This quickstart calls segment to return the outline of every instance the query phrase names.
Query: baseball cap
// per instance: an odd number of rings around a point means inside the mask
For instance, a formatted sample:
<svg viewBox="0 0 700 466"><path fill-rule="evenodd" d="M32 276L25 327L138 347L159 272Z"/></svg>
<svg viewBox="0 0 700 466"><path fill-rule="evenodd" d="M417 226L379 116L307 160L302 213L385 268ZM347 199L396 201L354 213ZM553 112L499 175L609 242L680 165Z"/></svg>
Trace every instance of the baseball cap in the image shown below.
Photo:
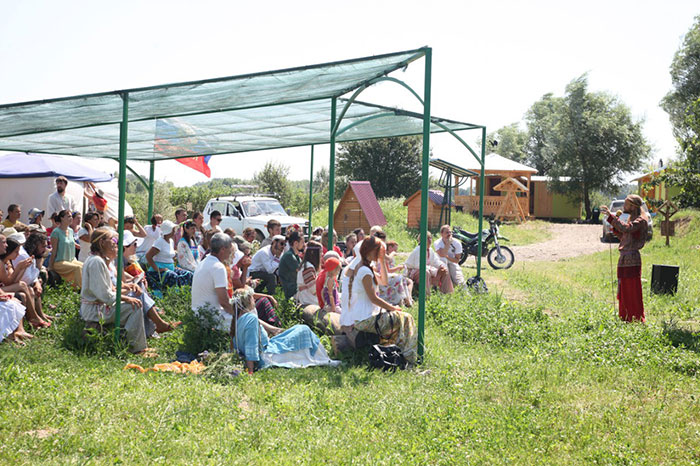
<svg viewBox="0 0 700 466"><path fill-rule="evenodd" d="M26 238L24 234L22 233L15 233L8 236L7 235L7 239L11 239L22 245L26 242Z"/></svg>
<svg viewBox="0 0 700 466"><path fill-rule="evenodd" d="M126 230L124 230L123 235L123 246L126 247L130 246L132 244L137 241L136 237L130 231Z"/></svg>

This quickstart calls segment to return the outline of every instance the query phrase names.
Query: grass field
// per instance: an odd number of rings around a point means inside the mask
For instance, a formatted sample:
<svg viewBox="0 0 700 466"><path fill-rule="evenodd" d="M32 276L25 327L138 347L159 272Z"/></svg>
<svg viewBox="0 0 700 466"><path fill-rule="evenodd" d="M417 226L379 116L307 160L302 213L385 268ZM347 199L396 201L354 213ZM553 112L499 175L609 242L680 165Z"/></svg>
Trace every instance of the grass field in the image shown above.
<svg viewBox="0 0 700 466"><path fill-rule="evenodd" d="M624 324L615 319L610 288L610 255L606 252L556 263L517 263L512 270L484 272L492 292L484 296L461 295L433 296L428 305L426 363L412 371L388 374L367 371L361 354L349 357L340 369L268 370L249 376L226 378L122 371L127 361L148 365L150 361L123 355L79 355L62 347L66 321L35 338L26 348L0 345L0 396L4 401L0 417L0 464L187 464L620 464L700 464L700 334L697 323L700 319L700 214L686 211L677 216L690 218L668 249L659 234L642 252L647 324ZM681 265L679 292L674 297L648 295L651 264L670 263ZM184 337L181 330L155 342L163 360L169 359ZM50 299L64 311L75 305L73 297L54 291ZM169 314L180 317L185 301L168 296Z"/></svg>

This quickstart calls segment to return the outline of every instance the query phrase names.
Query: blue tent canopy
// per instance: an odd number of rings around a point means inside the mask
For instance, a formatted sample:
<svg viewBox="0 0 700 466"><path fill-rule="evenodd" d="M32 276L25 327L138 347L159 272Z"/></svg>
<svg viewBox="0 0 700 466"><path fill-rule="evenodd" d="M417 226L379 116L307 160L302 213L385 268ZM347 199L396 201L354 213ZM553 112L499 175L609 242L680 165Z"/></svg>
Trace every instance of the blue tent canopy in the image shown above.
<svg viewBox="0 0 700 466"><path fill-rule="evenodd" d="M114 176L67 158L42 154L20 153L0 154L0 178L26 178L64 176L68 179L74 181L109 182Z"/></svg>

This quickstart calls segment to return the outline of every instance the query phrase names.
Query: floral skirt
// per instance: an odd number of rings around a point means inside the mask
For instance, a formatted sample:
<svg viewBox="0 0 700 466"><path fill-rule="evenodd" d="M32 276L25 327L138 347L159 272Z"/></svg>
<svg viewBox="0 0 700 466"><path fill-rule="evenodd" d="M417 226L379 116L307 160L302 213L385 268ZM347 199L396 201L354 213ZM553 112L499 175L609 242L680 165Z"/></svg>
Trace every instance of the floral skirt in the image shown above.
<svg viewBox="0 0 700 466"><path fill-rule="evenodd" d="M388 284L385 286L380 285L379 287L378 296L388 302L394 305L400 305L405 303L405 305L410 307L413 303L411 295L412 280L402 275L394 274L390 274L388 278Z"/></svg>

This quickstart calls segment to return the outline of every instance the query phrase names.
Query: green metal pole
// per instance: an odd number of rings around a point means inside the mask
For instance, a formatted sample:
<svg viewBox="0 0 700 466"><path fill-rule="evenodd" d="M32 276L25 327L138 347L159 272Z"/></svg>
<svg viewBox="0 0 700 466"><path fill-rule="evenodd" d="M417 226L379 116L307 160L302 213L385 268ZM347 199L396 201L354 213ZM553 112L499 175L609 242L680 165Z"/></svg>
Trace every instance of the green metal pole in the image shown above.
<svg viewBox="0 0 700 466"><path fill-rule="evenodd" d="M423 138L421 199L420 250L419 284L418 345L418 357L421 362L423 358L425 349L424 338L425 318L426 280L426 273L427 257L426 252L428 221L428 194L429 172L429 162L431 118L431 83L432 49L427 47L425 56L424 101L423 126Z"/></svg>
<svg viewBox="0 0 700 466"><path fill-rule="evenodd" d="M477 277L481 277L482 249L482 236L481 234L483 227L484 191L485 177L485 161L486 139L486 128L482 127L481 161L480 159L481 166L479 190L479 210L478 233L478 252L476 260L477 262Z"/></svg>
<svg viewBox="0 0 700 466"><path fill-rule="evenodd" d="M148 196L148 218L140 220L145 224L149 223L153 215L154 203L154 175L155 161L150 161L150 172L149 177Z"/></svg>
<svg viewBox="0 0 700 466"><path fill-rule="evenodd" d="M314 153L314 145L311 145L310 169L309 190L309 212L308 217L309 227L309 231L308 233L310 239L312 230L312 216L313 204L312 200L313 192L313 187Z"/></svg>
<svg viewBox="0 0 700 466"><path fill-rule="evenodd" d="M123 114L120 126L119 167L119 196L118 219L118 237L117 276L115 314L115 342L118 342L120 329L121 303L122 294L121 291L122 282L123 260L124 215L125 205L125 199L127 168L126 169L128 134L128 104L129 94L125 92L121 94L123 101Z"/></svg>
<svg viewBox="0 0 700 466"><path fill-rule="evenodd" d="M334 128L335 127L336 113L336 98L334 97L331 104L331 117L330 152L329 181L329 198L328 231L328 244L327 246L328 250L332 250L333 246L332 242L333 238L333 225L334 203L335 175L335 144L336 132Z"/></svg>

